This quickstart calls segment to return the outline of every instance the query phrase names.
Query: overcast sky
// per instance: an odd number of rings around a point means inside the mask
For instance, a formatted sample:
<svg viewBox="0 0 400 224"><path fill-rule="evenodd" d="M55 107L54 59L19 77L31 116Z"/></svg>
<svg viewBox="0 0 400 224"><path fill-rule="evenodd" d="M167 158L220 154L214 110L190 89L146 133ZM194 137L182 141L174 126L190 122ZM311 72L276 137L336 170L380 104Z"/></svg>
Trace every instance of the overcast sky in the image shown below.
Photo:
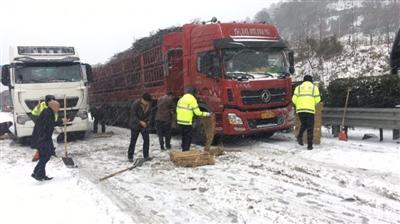
<svg viewBox="0 0 400 224"><path fill-rule="evenodd" d="M62 0L1 0L0 5L0 52L0 64L9 63L8 49L10 45L68 45L76 47L82 61L93 64L104 62L114 54L131 46L135 39L147 36L149 32L175 25L181 25L189 22L196 18L203 20L210 20L214 15L222 22L228 22L236 20L243 20L247 17L253 18L258 11L279 0L157 0Z"/></svg>

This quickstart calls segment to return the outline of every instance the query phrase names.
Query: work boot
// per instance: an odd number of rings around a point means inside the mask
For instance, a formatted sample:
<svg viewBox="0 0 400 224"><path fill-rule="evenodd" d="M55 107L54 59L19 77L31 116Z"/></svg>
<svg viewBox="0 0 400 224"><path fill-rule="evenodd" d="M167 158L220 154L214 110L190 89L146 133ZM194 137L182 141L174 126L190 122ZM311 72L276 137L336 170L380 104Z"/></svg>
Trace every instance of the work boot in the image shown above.
<svg viewBox="0 0 400 224"><path fill-rule="evenodd" d="M304 145L303 140L303 138L299 136L298 135L297 140L298 144L302 146Z"/></svg>
<svg viewBox="0 0 400 224"><path fill-rule="evenodd" d="M310 150L314 149L313 148L313 146L312 145L308 145L307 149Z"/></svg>
<svg viewBox="0 0 400 224"><path fill-rule="evenodd" d="M52 177L45 176L43 179L44 180L49 181L47 180L52 180L54 178Z"/></svg>
<svg viewBox="0 0 400 224"><path fill-rule="evenodd" d="M150 157L146 157L142 160L147 161L151 161L153 159Z"/></svg>
<svg viewBox="0 0 400 224"><path fill-rule="evenodd" d="M131 163L134 161L133 158L128 158L128 161Z"/></svg>
<svg viewBox="0 0 400 224"><path fill-rule="evenodd" d="M33 173L32 172L31 177L37 180L37 181L41 181L44 179L39 177L38 177Z"/></svg>

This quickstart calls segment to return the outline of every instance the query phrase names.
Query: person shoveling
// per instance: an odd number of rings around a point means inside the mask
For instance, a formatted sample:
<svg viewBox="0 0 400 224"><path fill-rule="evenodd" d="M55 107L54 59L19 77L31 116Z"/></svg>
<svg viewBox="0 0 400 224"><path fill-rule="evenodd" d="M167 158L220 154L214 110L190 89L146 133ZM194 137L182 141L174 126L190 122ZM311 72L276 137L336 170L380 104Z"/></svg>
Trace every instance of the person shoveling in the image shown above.
<svg viewBox="0 0 400 224"><path fill-rule="evenodd" d="M45 169L47 163L50 159L52 155L55 155L55 148L53 144L52 136L55 126L61 126L62 124L67 122L66 118L60 120L59 118L56 122L54 118L56 114L60 110L60 105L57 101L53 100L48 103L48 108L45 108L38 118L35 124L32 136L31 147L39 150L39 160L31 176L38 181L49 180L54 179L51 177L47 177Z"/></svg>

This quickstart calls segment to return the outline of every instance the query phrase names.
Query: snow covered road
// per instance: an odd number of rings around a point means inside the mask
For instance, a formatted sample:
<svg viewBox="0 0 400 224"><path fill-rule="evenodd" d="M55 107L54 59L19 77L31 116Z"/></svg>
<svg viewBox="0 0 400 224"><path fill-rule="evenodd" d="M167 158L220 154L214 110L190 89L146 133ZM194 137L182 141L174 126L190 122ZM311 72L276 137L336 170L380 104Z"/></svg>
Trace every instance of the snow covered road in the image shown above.
<svg viewBox="0 0 400 224"><path fill-rule="evenodd" d="M35 164L29 161L31 157L31 150L26 147L16 145L9 140L0 141L1 153L0 167L2 171L0 178L7 181L1 185L0 198L0 209L8 213L0 218L0 223L24 223L22 222L8 222L13 216L17 220L26 220L19 213L24 212L28 218L33 217L40 208L35 208L35 203L44 206L47 202L57 208L49 209L60 216L65 213L71 216L87 214L84 218L73 223L400 223L400 172L399 168L400 154L399 144L391 140L381 143L374 139L366 141L357 140L361 136L354 136L347 142L341 142L325 135L320 146L311 151L296 145L291 134L277 134L270 139L250 138L225 143L226 154L217 158L216 165L193 168L176 168L169 160L168 152L159 151L155 134L151 136L151 155L154 159L140 167L101 182L97 180L106 175L130 166L126 157L126 150L129 143L129 132L125 129L113 128L114 136L110 138L94 138L90 134L87 140L70 143L70 154L79 165L79 169L66 169L60 160L52 158L47 171L55 180L44 183L36 183L29 175ZM178 149L179 139L173 139L172 146ZM61 155L63 145L58 145L57 152ZM141 158L141 150L137 150L136 156ZM138 148L142 149L140 140Z"/></svg>

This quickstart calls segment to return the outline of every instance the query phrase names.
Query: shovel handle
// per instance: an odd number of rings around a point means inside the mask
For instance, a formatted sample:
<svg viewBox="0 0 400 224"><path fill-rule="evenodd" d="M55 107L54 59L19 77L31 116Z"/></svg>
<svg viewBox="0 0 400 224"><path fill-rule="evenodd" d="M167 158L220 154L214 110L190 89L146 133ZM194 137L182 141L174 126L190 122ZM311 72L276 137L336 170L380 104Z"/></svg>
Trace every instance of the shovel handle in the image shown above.
<svg viewBox="0 0 400 224"><path fill-rule="evenodd" d="M347 90L347 92L345 104L344 111L342 119L342 129L344 126L345 118L347 110L349 95L349 94L351 90L349 87Z"/></svg>

